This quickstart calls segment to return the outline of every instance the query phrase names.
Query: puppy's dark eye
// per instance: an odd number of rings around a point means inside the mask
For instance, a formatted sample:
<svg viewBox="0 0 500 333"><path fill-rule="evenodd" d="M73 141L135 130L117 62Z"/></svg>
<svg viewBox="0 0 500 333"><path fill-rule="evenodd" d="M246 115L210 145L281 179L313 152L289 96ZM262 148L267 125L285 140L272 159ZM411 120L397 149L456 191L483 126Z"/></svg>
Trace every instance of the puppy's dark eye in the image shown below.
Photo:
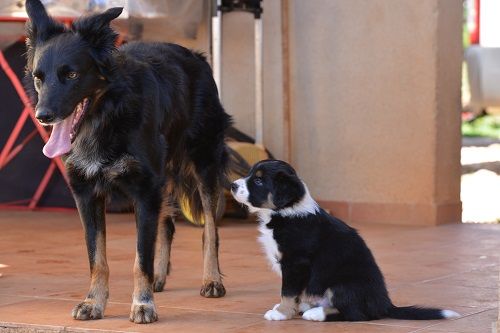
<svg viewBox="0 0 500 333"><path fill-rule="evenodd" d="M255 178L254 179L254 184L259 185L257 186L261 186L263 183L261 178L257 177Z"/></svg>
<svg viewBox="0 0 500 333"><path fill-rule="evenodd" d="M70 80L73 80L78 78L78 73L73 71L72 72L68 72L66 75L66 78Z"/></svg>

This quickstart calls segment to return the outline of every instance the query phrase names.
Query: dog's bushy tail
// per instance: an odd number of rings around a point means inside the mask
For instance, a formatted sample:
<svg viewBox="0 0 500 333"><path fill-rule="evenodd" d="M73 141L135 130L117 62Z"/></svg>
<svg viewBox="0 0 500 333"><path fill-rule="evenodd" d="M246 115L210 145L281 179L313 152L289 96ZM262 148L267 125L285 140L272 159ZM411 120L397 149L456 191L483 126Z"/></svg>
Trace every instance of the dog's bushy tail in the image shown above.
<svg viewBox="0 0 500 333"><path fill-rule="evenodd" d="M413 306L399 307L393 305L389 310L387 317L396 319L413 320L426 320L443 319L456 318L461 316L457 312L450 310L443 310L435 308L426 308Z"/></svg>

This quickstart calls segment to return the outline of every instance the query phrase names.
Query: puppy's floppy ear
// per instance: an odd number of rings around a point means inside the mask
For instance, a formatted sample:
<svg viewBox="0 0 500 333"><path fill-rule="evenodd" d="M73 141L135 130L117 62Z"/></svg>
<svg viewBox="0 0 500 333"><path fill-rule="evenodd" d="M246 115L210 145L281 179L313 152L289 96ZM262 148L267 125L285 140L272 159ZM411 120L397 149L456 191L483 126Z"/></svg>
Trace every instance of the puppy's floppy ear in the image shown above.
<svg viewBox="0 0 500 333"><path fill-rule="evenodd" d="M291 206L301 200L305 193L304 185L303 184L296 174L283 170L276 173L273 179L273 202L277 209L280 209Z"/></svg>
<svg viewBox="0 0 500 333"><path fill-rule="evenodd" d="M115 43L118 35L110 26L110 22L121 14L123 10L123 7L114 7L116 8L111 8L102 13L83 17L75 21L72 26L72 30L81 36L91 47L91 55L96 63L102 75L108 78L113 69L112 62L112 53L115 49Z"/></svg>
<svg viewBox="0 0 500 333"><path fill-rule="evenodd" d="M58 34L65 32L65 27L48 16L47 12L40 0L26 0L26 9L29 19L26 25L26 37L27 35L26 43L28 51L28 67L31 68L34 54L34 49L38 43L39 44Z"/></svg>

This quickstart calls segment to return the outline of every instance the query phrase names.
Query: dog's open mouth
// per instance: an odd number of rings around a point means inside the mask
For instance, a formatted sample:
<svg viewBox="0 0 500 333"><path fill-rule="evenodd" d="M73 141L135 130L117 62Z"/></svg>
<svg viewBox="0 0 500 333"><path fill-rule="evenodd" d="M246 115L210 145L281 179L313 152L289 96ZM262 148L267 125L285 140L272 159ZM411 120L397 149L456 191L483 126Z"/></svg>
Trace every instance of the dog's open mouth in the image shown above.
<svg viewBox="0 0 500 333"><path fill-rule="evenodd" d="M50 158L57 157L67 153L71 150L71 145L77 134L82 122L83 116L87 110L89 105L89 99L85 98L82 102L79 103L71 114L63 120L53 125L51 134L49 139L43 148L44 155Z"/></svg>
<svg viewBox="0 0 500 333"><path fill-rule="evenodd" d="M71 131L70 134L70 138L71 142L73 142L77 134L82 122L83 116L87 110L89 105L89 99L85 98L83 101L78 104L73 113L74 114Z"/></svg>

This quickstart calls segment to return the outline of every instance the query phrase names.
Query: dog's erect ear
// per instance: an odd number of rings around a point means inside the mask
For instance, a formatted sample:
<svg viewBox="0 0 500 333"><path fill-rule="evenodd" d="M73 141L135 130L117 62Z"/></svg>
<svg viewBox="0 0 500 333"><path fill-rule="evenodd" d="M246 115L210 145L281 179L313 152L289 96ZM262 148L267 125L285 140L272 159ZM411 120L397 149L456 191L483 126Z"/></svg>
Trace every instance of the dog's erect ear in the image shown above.
<svg viewBox="0 0 500 333"><path fill-rule="evenodd" d="M121 14L124 9L121 7L113 7L102 13L83 17L74 22L71 29L82 37L91 47L90 53L94 60L101 74L107 79L111 78L114 68L112 54L116 47L115 45L118 35L110 26L110 22Z"/></svg>
<svg viewBox="0 0 500 333"><path fill-rule="evenodd" d="M277 209L280 209L291 206L299 201L304 196L305 192L304 186L301 181L296 174L291 173L287 171L278 171L273 180L273 202Z"/></svg>
<svg viewBox="0 0 500 333"><path fill-rule="evenodd" d="M113 48L118 34L110 28L110 22L116 18L122 13L123 9L122 7L114 7L116 8L111 8L102 13L83 17L77 20L73 24L73 30L77 33L92 46L96 48L109 50Z"/></svg>
<svg viewBox="0 0 500 333"><path fill-rule="evenodd" d="M28 64L32 63L33 52L32 52L36 45L45 41L58 34L62 33L66 30L63 25L55 21L48 15L46 10L40 0L26 0L26 9L28 16L30 19L26 25L26 37L27 35L26 43L28 50Z"/></svg>
<svg viewBox="0 0 500 333"><path fill-rule="evenodd" d="M42 42L47 40L57 34L59 34L65 31L65 29L63 25L55 21L48 15L46 10L40 0L26 0L26 9L28 16L30 20L27 27L27 36L31 43Z"/></svg>

